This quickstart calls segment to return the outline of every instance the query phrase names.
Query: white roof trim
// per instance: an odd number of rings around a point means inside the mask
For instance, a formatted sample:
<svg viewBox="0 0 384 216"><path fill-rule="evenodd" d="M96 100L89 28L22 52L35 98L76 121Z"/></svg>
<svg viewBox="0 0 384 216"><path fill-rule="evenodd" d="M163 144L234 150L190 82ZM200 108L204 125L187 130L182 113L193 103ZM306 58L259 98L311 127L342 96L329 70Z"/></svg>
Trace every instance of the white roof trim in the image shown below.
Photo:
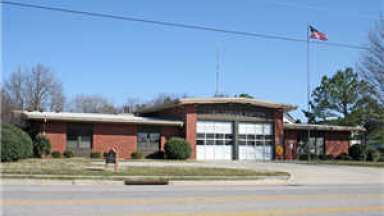
<svg viewBox="0 0 384 216"><path fill-rule="evenodd" d="M117 123L130 123L141 124L162 125L179 126L183 126L183 122L179 121L160 119L156 118L142 117L132 115L120 114L111 114L89 113L81 113L59 112L38 112L36 111L32 112L28 112L26 111L21 113L28 119L31 120L44 120L59 121L82 122L94 122Z"/></svg>
<svg viewBox="0 0 384 216"><path fill-rule="evenodd" d="M146 108L139 110L139 112L143 113L154 112L160 110L174 107L182 105L193 104L223 104L228 103L249 104L255 106L270 108L274 109L281 108L285 111L295 110L298 107L290 104L277 103L269 101L263 100L246 98L236 97L211 97L207 98L184 98L178 99L169 103L157 106L154 106Z"/></svg>

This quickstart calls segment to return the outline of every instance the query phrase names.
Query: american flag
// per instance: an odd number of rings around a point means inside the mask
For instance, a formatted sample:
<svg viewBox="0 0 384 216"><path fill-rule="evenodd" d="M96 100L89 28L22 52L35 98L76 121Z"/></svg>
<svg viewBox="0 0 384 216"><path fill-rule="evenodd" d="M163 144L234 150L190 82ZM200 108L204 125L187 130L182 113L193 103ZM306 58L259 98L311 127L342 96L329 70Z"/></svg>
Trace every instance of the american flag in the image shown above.
<svg viewBox="0 0 384 216"><path fill-rule="evenodd" d="M309 26L310 30L310 38L312 39L316 39L324 41L328 40L327 36L325 36L327 35L319 31L315 28L313 26Z"/></svg>

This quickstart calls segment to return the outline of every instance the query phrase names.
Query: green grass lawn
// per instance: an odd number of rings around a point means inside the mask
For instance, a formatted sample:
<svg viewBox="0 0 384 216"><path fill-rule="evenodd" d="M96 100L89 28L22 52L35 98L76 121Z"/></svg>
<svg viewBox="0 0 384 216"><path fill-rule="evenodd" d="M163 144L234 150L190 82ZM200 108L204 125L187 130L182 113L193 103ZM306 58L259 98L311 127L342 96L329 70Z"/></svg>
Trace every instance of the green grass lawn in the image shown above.
<svg viewBox="0 0 384 216"><path fill-rule="evenodd" d="M159 167L141 166L121 167L118 172L113 172L113 165L109 165L109 168L106 168L102 165L95 166L91 159L81 158L72 158L68 159L27 159L16 162L2 163L1 170L3 177L11 177L46 178L52 178L61 179L65 178L72 179L109 179L121 179L124 177L131 177L135 176L146 177L161 177L169 179L181 179L185 180L192 179L196 180L201 179L248 179L257 178L263 176L287 176L290 174L283 172L262 172L245 169L219 168L189 167Z"/></svg>
<svg viewBox="0 0 384 216"><path fill-rule="evenodd" d="M379 162L365 161L361 161L343 160L314 160L310 161L301 161L297 163L301 163L311 164L328 165L340 165L351 166L370 167L375 167L384 168L384 162Z"/></svg>

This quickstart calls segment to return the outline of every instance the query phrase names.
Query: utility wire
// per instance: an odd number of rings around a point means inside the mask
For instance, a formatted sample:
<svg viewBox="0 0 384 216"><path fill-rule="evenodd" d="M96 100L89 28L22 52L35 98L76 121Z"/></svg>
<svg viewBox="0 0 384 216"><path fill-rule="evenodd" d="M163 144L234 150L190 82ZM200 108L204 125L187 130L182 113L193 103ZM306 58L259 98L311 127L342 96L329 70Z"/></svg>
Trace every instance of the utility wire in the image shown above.
<svg viewBox="0 0 384 216"><path fill-rule="evenodd" d="M75 14L93 17L106 18L125 21L136 22L158 25L173 27L196 30L205 31L215 32L227 34L246 36L251 37L255 37L264 39L281 40L286 41L306 43L306 39L303 39L290 37L275 35L257 33L251 32L232 30L213 27L209 27L197 25L192 25L180 23L162 21L147 19L115 15L111 14L99 13L87 11L82 11L71 9L65 8L51 7L42 5L22 3L18 2L10 1L1 1L2 4L19 7L26 8L40 9L65 13ZM337 47L341 47L353 49L369 49L366 47L341 43L324 42L312 41L312 43L329 46Z"/></svg>

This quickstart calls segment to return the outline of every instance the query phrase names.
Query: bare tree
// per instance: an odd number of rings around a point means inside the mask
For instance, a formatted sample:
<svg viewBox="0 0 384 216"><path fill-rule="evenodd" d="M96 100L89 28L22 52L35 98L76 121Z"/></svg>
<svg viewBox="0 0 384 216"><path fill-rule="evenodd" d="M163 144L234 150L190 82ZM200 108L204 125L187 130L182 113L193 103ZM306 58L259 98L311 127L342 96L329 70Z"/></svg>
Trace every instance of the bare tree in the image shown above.
<svg viewBox="0 0 384 216"><path fill-rule="evenodd" d="M8 98L4 98L4 100L9 100L13 105L15 109L19 109L23 110L26 106L27 100L27 96L26 83L28 76L28 72L24 71L19 67L16 71L12 73L7 81L5 81L5 89L3 89L4 93L2 96L6 96Z"/></svg>
<svg viewBox="0 0 384 216"><path fill-rule="evenodd" d="M1 119L4 124L4 122L8 123L12 122L13 118L13 116L12 111L16 109L16 106L11 99L11 98L4 89L1 89Z"/></svg>
<svg viewBox="0 0 384 216"><path fill-rule="evenodd" d="M117 113L117 110L115 106L107 99L101 96L95 95L78 95L72 100L69 111L74 112L95 113Z"/></svg>
<svg viewBox="0 0 384 216"><path fill-rule="evenodd" d="M31 74L28 78L26 84L28 99L28 109L33 110L45 110L50 104L48 103L52 101L52 94L58 87L54 74L47 68L40 64L33 68L32 69Z"/></svg>
<svg viewBox="0 0 384 216"><path fill-rule="evenodd" d="M63 92L63 88L61 83L57 83L55 88L51 89L51 95L52 97L50 105L50 110L52 111L59 112L64 110L65 103L65 99L66 99Z"/></svg>
<svg viewBox="0 0 384 216"><path fill-rule="evenodd" d="M53 111L62 111L65 99L61 82L57 79L53 71L46 67L40 64L33 67L31 71L27 70L21 70L20 68L13 73L11 75L9 79L5 81L5 89L4 89L12 102L12 104L15 104L15 109L20 109L22 110L27 109L33 111L37 110L40 111L50 110Z"/></svg>
<svg viewBox="0 0 384 216"><path fill-rule="evenodd" d="M133 113L140 107L141 103L140 104L140 99L138 98L129 97L126 101L122 107L121 112L126 113Z"/></svg>
<svg viewBox="0 0 384 216"><path fill-rule="evenodd" d="M179 97L175 95L163 93L159 94L159 95L148 102L147 105L156 106L162 105L164 104L171 103L173 101L178 99Z"/></svg>
<svg viewBox="0 0 384 216"><path fill-rule="evenodd" d="M369 33L368 37L369 43L369 47L367 51L363 53L362 59L359 63L359 72L365 80L371 84L375 88L376 92L376 96L380 103L384 105L384 19L382 16L379 21L375 24L375 28Z"/></svg>

